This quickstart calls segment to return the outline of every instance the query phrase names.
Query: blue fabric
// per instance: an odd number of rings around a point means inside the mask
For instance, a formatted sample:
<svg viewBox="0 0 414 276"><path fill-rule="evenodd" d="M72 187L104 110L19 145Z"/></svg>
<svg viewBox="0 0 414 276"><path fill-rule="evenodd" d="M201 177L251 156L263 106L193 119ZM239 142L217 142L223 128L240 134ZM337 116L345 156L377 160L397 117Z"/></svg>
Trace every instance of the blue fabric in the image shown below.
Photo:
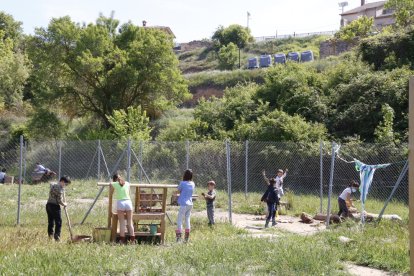
<svg viewBox="0 0 414 276"><path fill-rule="evenodd" d="M354 159L355 163L356 170L360 172L360 190L361 196L360 198L362 203L364 204L366 200L369 189L372 183L374 174L376 169L380 168L384 168L390 165L390 164L367 165L356 159Z"/></svg>
<svg viewBox="0 0 414 276"><path fill-rule="evenodd" d="M178 198L178 204L181 206L188 206L193 205L192 198L192 196L195 186L194 182L190 181L181 181L178 187L180 194Z"/></svg>

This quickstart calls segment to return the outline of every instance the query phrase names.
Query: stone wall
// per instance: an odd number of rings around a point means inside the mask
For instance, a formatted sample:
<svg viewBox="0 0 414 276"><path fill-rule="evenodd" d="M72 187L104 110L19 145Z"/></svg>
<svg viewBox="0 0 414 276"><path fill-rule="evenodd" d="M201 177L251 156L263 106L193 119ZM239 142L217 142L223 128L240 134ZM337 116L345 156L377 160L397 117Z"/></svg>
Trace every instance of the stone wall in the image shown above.
<svg viewBox="0 0 414 276"><path fill-rule="evenodd" d="M320 59L327 58L325 57L332 56L336 56L344 52L349 51L358 44L358 40L356 39L349 41L339 40L335 39L331 39L320 43Z"/></svg>

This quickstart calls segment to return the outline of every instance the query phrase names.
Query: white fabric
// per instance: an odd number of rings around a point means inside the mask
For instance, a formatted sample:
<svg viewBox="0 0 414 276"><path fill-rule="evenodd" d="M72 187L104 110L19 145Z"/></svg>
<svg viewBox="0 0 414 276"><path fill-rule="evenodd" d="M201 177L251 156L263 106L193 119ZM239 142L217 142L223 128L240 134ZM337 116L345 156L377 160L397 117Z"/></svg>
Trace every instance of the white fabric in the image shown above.
<svg viewBox="0 0 414 276"><path fill-rule="evenodd" d="M132 209L132 204L131 200L127 199L123 200L117 200L117 210L124 211L131 211Z"/></svg>
<svg viewBox="0 0 414 276"><path fill-rule="evenodd" d="M353 187L351 191L351 187L347 187L349 188L344 189L342 193L339 195L339 199L340 198L344 200L348 199L347 198L347 195L353 193L351 192L356 192L356 189L354 188Z"/></svg>
<svg viewBox="0 0 414 276"><path fill-rule="evenodd" d="M186 228L184 229L191 229L190 222L191 211L193 206L194 205L183 205L185 206L180 206L177 219L177 228L178 232L182 232L182 227L183 217L185 217L185 222Z"/></svg>

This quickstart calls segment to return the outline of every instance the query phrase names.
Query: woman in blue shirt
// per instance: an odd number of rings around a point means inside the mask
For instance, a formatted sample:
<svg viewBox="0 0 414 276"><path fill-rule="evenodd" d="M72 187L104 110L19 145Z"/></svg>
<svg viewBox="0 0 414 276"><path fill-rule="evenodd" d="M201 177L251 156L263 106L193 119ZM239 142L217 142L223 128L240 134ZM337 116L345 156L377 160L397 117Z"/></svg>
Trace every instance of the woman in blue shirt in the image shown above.
<svg viewBox="0 0 414 276"><path fill-rule="evenodd" d="M182 239L182 227L183 217L185 217L185 226L186 224L185 233L185 242L188 242L191 227L190 226L190 221L191 211L193 206L192 197L195 186L194 182L192 181L193 175L192 170L189 169L184 172L183 181L181 181L178 187L178 190L180 194L178 198L178 203L180 207L179 209L177 221L176 239L179 243Z"/></svg>

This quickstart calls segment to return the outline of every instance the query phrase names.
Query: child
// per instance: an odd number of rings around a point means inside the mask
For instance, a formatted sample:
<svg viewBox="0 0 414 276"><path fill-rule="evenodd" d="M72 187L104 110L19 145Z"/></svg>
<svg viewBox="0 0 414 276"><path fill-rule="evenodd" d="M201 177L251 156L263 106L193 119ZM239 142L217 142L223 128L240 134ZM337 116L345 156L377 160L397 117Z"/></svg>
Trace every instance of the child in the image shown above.
<svg viewBox="0 0 414 276"><path fill-rule="evenodd" d="M0 173L0 183L3 184L5 183L6 174L6 170L4 167Z"/></svg>
<svg viewBox="0 0 414 276"><path fill-rule="evenodd" d="M272 220L272 226L274 226L277 224L275 220L275 216L277 208L277 206L279 202L278 191L276 187L276 179L272 178L268 180L268 186L266 191L263 195L261 199L262 202L266 202L267 203L268 213L267 220L266 218L265 228L267 228L271 218Z"/></svg>
<svg viewBox="0 0 414 276"><path fill-rule="evenodd" d="M343 190L343 192L339 195L338 200L339 209L338 216L344 215L344 217L348 217L351 216L351 215L348 208L346 203L347 201L351 202L351 194L357 191L357 188L359 188L359 184L355 181L351 181L351 182L347 188Z"/></svg>
<svg viewBox="0 0 414 276"><path fill-rule="evenodd" d="M190 228L191 230L190 221L191 211L193 206L192 197L193 192L195 188L195 184L192 180L193 176L192 170L189 169L184 172L183 179L178 186L178 190L180 194L178 198L178 205L180 206L177 219L176 241L181 243L182 239L182 225L183 217L185 217L185 222L186 226L185 231L185 242L189 242Z"/></svg>
<svg viewBox="0 0 414 276"><path fill-rule="evenodd" d="M127 221L128 229L130 236L130 242L133 243L135 242L135 235L132 217L132 204L130 196L130 183L126 182L122 178L118 173L113 176L113 183L111 183L111 186L115 191L117 202L117 213L120 226L120 243L123 244L126 242L125 237L125 220L124 213L126 213L126 217Z"/></svg>
<svg viewBox="0 0 414 276"><path fill-rule="evenodd" d="M203 193L201 194L204 198L206 201L207 214L209 222L208 225L211 226L215 224L214 217L214 210L215 206L214 202L216 197L215 186L216 185L214 181L213 182L212 180L207 183L208 187L208 191L207 194Z"/></svg>
<svg viewBox="0 0 414 276"><path fill-rule="evenodd" d="M278 194L279 200L284 194L283 188L283 184L284 178L285 178L288 171L288 169L285 169L285 173L282 169L280 169L277 171L277 175L275 179L276 183L276 187L278 190Z"/></svg>
<svg viewBox="0 0 414 276"><path fill-rule="evenodd" d="M61 205L65 207L67 206L67 203L62 201L65 187L66 186L71 183L69 176L64 176L60 178L59 183L50 185L49 197L46 206L46 210L48 218L48 234L50 239L54 238L56 242L60 240L61 229L62 225L61 210Z"/></svg>

